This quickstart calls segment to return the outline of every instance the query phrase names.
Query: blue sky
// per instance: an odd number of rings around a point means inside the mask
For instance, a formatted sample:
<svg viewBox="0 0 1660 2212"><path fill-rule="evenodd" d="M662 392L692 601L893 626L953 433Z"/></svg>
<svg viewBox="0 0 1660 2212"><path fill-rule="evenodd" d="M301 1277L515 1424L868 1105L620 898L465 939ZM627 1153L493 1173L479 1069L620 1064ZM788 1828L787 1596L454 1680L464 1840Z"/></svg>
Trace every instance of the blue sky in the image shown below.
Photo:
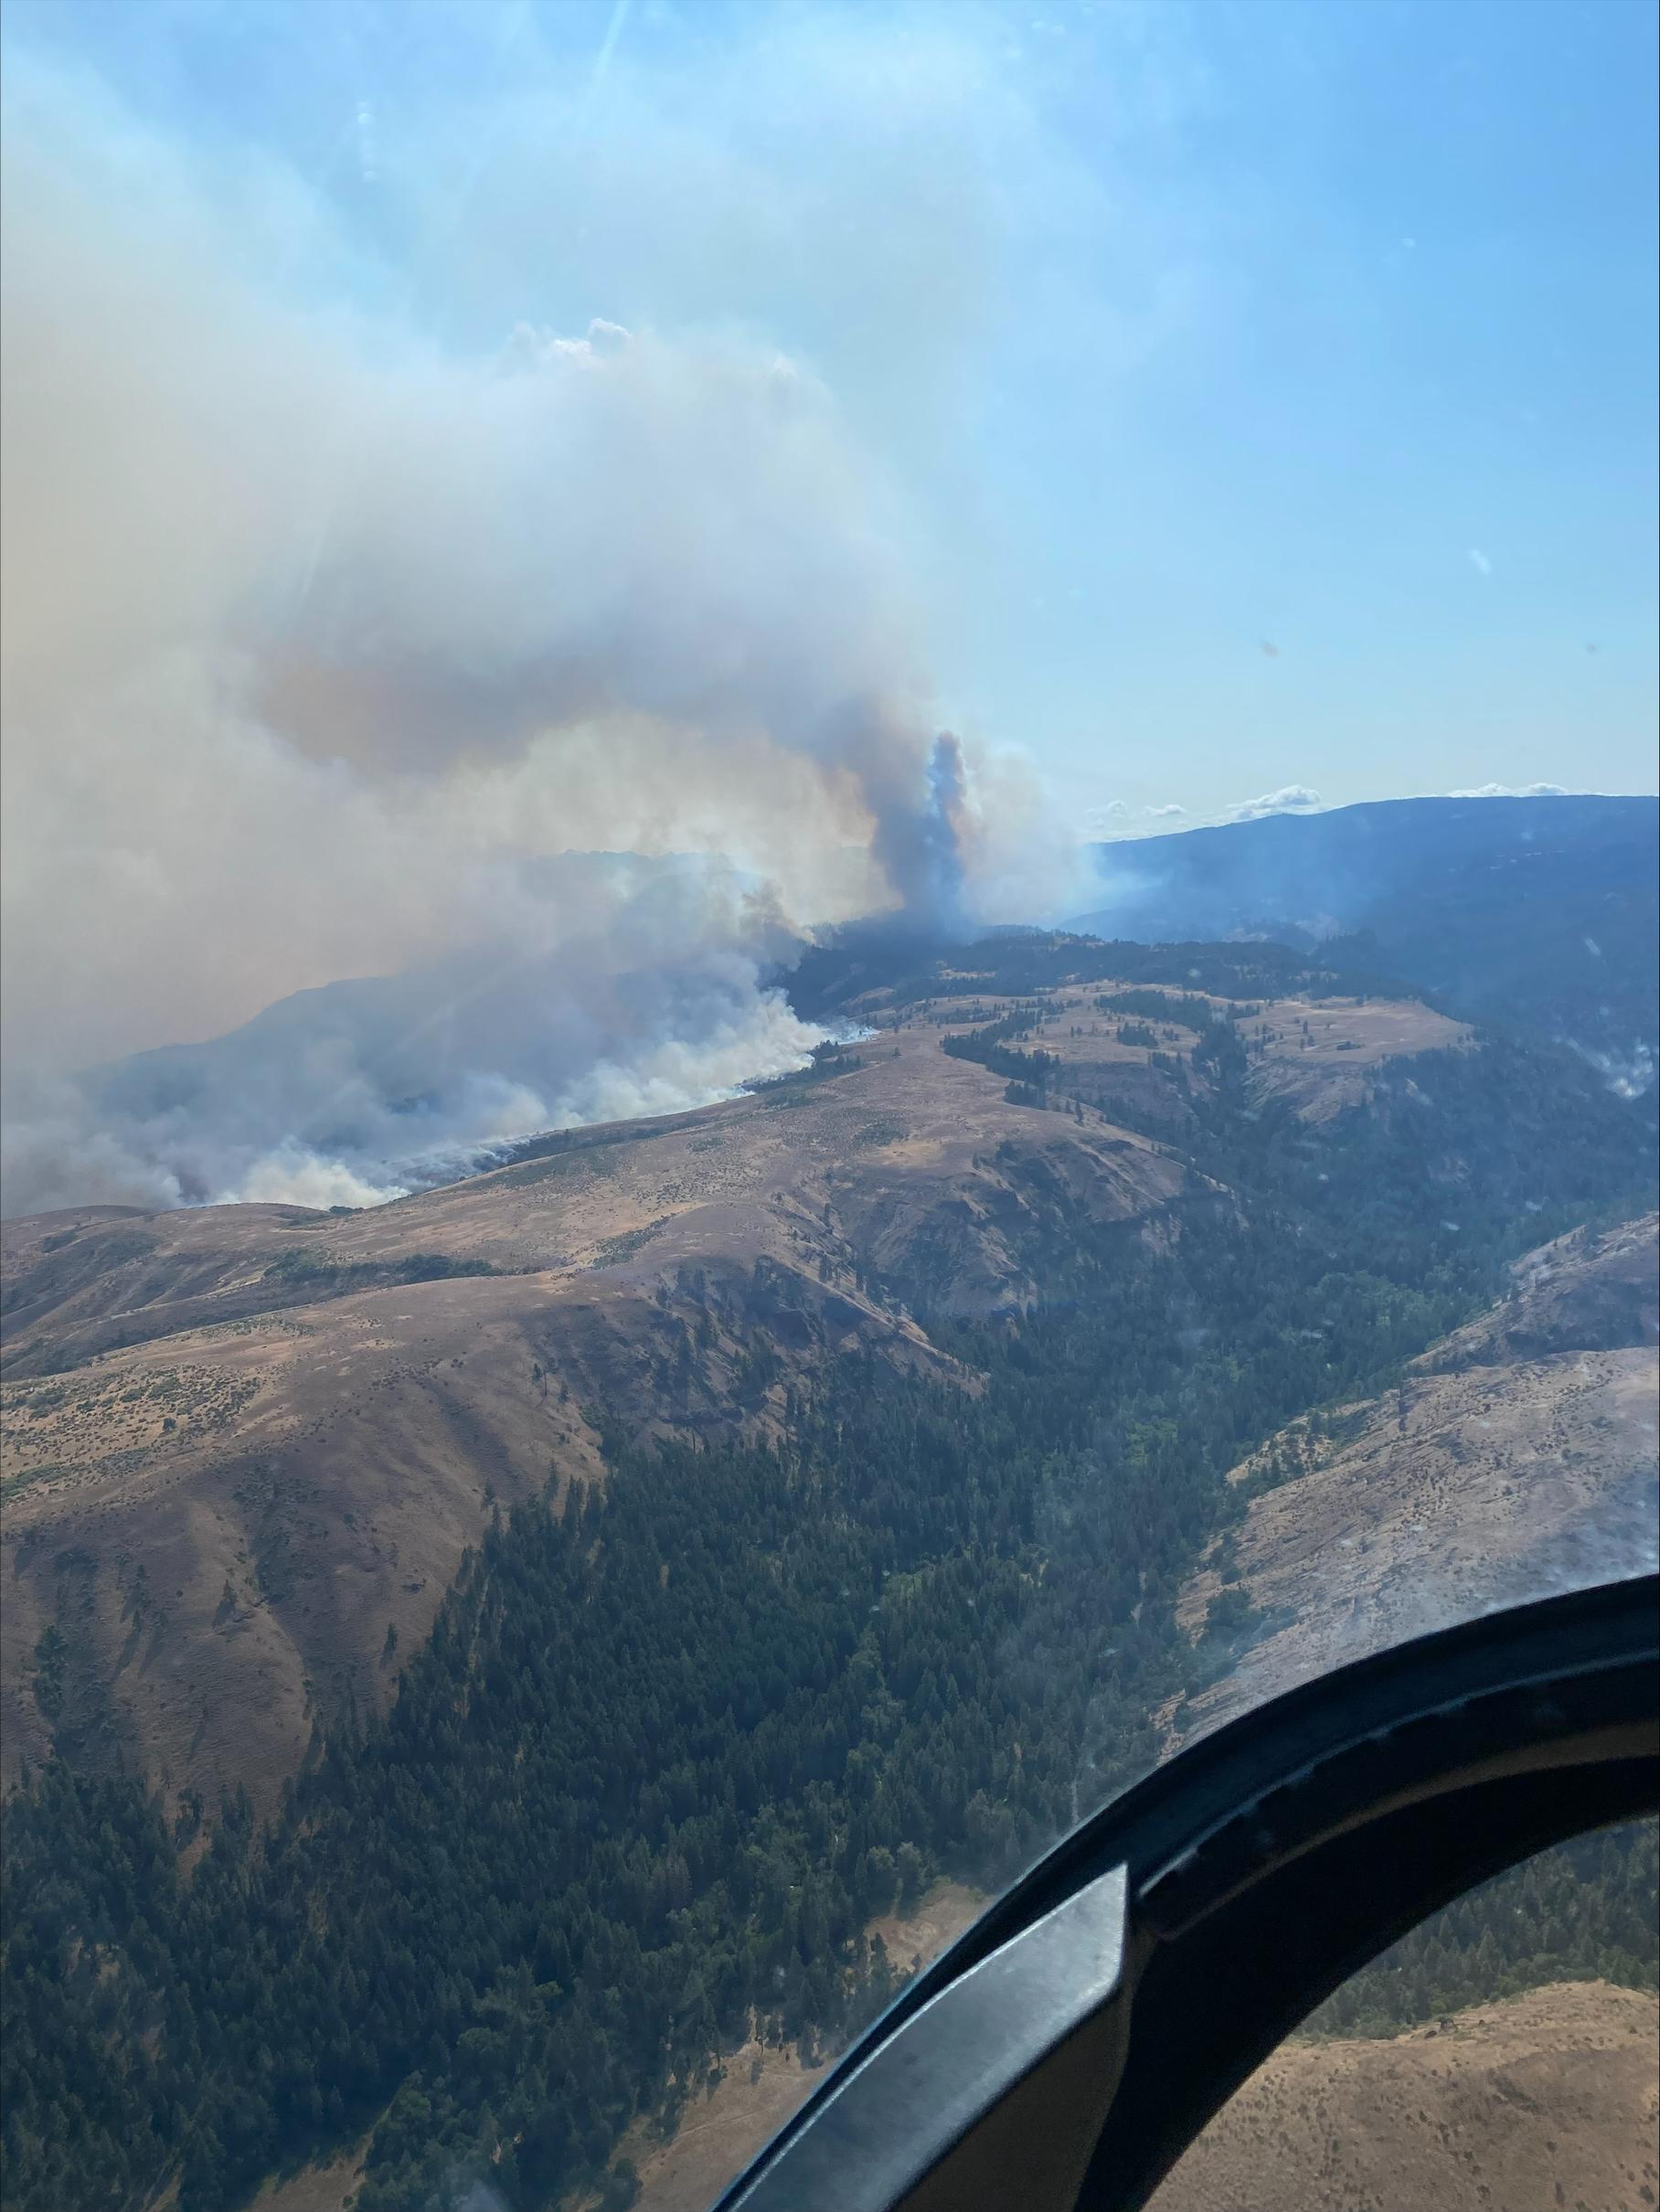
<svg viewBox="0 0 1660 2212"><path fill-rule="evenodd" d="M1496 784L1655 789L1655 14L1648 1L1203 0L1203 5L763 6L640 0L387 0L7 2L7 40L33 67L97 81L98 99L261 198L261 277L318 309L381 319L441 351L489 354L517 323L579 332L595 316L665 333L741 331L814 367L886 489L885 516L917 597L941 712L973 735L1026 746L1080 829L1169 828L1293 786L1330 803Z"/></svg>

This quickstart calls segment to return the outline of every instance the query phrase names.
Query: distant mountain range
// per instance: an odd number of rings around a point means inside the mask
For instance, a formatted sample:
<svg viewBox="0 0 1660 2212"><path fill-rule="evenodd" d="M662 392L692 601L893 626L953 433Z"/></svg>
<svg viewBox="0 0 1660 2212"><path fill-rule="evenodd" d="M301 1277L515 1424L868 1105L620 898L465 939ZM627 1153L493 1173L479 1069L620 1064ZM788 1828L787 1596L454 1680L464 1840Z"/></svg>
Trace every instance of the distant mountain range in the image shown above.
<svg viewBox="0 0 1660 2212"><path fill-rule="evenodd" d="M1284 815L1098 847L1102 901L1065 925L1077 932L1147 942L1263 936L1305 950L1319 942L1323 959L1346 970L1399 975L1458 1012L1538 1030L1607 1057L1612 1073L1640 1081L1652 1073L1656 1040L1659 799L1565 795L1506 799L1420 798L1361 804L1314 815Z"/></svg>

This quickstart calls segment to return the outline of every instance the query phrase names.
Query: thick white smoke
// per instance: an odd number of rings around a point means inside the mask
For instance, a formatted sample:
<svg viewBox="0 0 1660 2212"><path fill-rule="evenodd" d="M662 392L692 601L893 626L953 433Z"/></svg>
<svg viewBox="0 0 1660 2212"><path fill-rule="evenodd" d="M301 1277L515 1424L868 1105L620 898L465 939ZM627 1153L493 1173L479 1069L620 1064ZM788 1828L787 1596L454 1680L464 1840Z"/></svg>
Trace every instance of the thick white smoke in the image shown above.
<svg viewBox="0 0 1660 2212"><path fill-rule="evenodd" d="M760 972L767 950L787 956L793 943L769 906L716 863L575 855L542 864L521 889L537 929L378 979L345 980L284 998L237 1030L204 1044L164 1047L64 1079L26 1084L7 1123L8 1171L42 1207L102 1195L162 1207L236 1197L325 1205L373 1203L463 1171L493 1148L542 1129L687 1109L732 1091L750 1078L803 1065L819 1033L803 1024Z"/></svg>
<svg viewBox="0 0 1660 2212"><path fill-rule="evenodd" d="M963 854L987 846L954 740L936 740L892 514L826 388L803 367L750 340L593 325L575 338L522 326L472 354L423 343L402 316L322 304L340 247L317 204L284 175L195 167L81 90L14 66L4 152L5 1039L10 1212L97 1197L157 1204L233 1195L352 1200L397 1185L399 1162L443 1157L552 1122L688 1103L798 1061L812 1039L758 980L800 926L897 906L952 923L963 912ZM284 996L355 975L403 979L272 1016L207 1055L111 1065L131 1052L219 1037ZM593 854L705 856L708 866L579 865Z"/></svg>

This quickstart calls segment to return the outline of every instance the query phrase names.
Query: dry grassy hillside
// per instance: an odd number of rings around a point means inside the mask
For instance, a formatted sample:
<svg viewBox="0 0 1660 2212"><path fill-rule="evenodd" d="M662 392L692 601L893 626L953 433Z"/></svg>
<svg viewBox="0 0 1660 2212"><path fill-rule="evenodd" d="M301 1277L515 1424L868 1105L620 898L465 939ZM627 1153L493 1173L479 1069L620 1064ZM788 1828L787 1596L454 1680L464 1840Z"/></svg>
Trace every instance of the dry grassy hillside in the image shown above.
<svg viewBox="0 0 1660 2212"><path fill-rule="evenodd" d="M1275 2052L1202 2133L1152 2200L1154 2212L1645 2212L1657 2202L1655 2049L1660 2016L1654 1995L1588 1982L1548 1986L1387 2040L1290 2041ZM642 2184L635 2212L700 2212L822 2080L822 2070L803 2069L792 2050L750 2045L728 2057L721 2075L665 2143L639 2127L627 2143ZM267 2191L262 2212L343 2212L362 2171L350 2155Z"/></svg>
<svg viewBox="0 0 1660 2212"><path fill-rule="evenodd" d="M1151 1045L1096 1009L1106 984L1036 993L1036 1039L1104 1103L1088 1114L1011 1103L1005 1077L941 1050L943 1037L998 1017L1010 1003L994 996L897 1005L878 990L857 1009L873 1026L853 1066L687 1114L543 1139L495 1171L360 1213L253 1204L155 1214L98 1207L6 1224L0 1249L6 1362L0 1454L5 1604L0 1647L6 1775L57 1737L84 1759L126 1745L168 1791L242 1781L268 1806L320 1718L383 1701L495 1503L601 1469L594 1420L697 1431L777 1428L792 1391L851 1347L909 1367L943 1366L905 1303L920 1295L963 1314L1022 1307L1037 1298L1028 1253L1079 1222L1151 1237L1194 1173L1176 1150L1112 1123L1111 1100L1178 1100L1169 1069L1191 1067L1196 1030L1166 1023ZM1299 999L1248 1009L1256 1081L1318 1119L1354 1099L1382 1058L1463 1045L1466 1032L1416 1005ZM48 1627L64 1639L43 1710L38 1646Z"/></svg>
<svg viewBox="0 0 1660 2212"><path fill-rule="evenodd" d="M1535 1250L1515 1264L1509 1295L1423 1355L1414 1367L1431 1372L1500 1364L1582 1347L1653 1346L1660 1338L1660 1247L1655 1217L1650 1216L1600 1234L1582 1228Z"/></svg>
<svg viewBox="0 0 1660 2212"><path fill-rule="evenodd" d="M1641 2212L1657 2201L1655 2052L1660 2019L1654 1995L1593 1983L1551 1985L1386 2041L1293 2042L1282 2047L1213 2121L1153 2198L1154 2212Z"/></svg>
<svg viewBox="0 0 1660 2212"><path fill-rule="evenodd" d="M1652 1561L1655 1543L1657 1360L1653 1298L1656 1223L1653 1217L1601 1234L1565 1237L1518 1261L1510 1296L1417 1359L1403 1385L1382 1398L1346 1409L1325 1435L1305 1419L1272 1440L1231 1478L1255 1485L1281 1472L1291 1478L1252 1498L1243 1527L1212 1546L1206 1567L1185 1591L1179 1615L1197 1642L1228 1572L1261 1616L1239 1661L1179 1716L1183 1730L1211 1726L1336 1663L1487 1608Z"/></svg>
<svg viewBox="0 0 1660 2212"><path fill-rule="evenodd" d="M1029 1228L1065 1217L1144 1228L1183 1187L1184 1166L1137 1135L1007 1103L1002 1081L915 1027L866 1044L860 1067L662 1122L593 1130L507 1167L370 1211L337 1216L269 1205L145 1215L99 1207L6 1225L4 1243L8 1361L4 1441L4 1686L8 1772L47 1741L36 1682L37 1640L54 1623L67 1640L59 1728L90 1756L103 1740L128 1739L167 1788L244 1781L268 1803L321 1715L382 1699L490 1511L549 1479L600 1473L589 1409L626 1422L694 1428L782 1420L788 1389L849 1346L869 1347L903 1367L941 1363L903 1307L864 1285L949 1284L957 1305L977 1311L1027 1301L1036 1291L1017 1254Z"/></svg>
<svg viewBox="0 0 1660 2212"><path fill-rule="evenodd" d="M1024 1048L1043 1050L1063 1063L1066 1086L1091 1098L1123 1097L1144 1111L1169 1112L1176 1102L1159 1070L1160 1060L1190 1060L1203 1023L1234 1023L1250 1058L1250 1086L1258 1101L1284 1100L1304 1120L1323 1122L1369 1098L1379 1068L1429 1052L1467 1050L1474 1041L1470 1028L1419 1003L1359 995L1263 997L1248 1003L1190 988L1143 994L1192 1015L1190 1021L1162 1014L1149 1017L1111 1005L1122 988L1109 981L1057 987L1017 999L993 992L967 1001L959 996L900 1009L899 1020L956 1034L1002 1020L1024 1005L1038 1010ZM878 1022L888 1018L889 993L876 990L854 1009Z"/></svg>

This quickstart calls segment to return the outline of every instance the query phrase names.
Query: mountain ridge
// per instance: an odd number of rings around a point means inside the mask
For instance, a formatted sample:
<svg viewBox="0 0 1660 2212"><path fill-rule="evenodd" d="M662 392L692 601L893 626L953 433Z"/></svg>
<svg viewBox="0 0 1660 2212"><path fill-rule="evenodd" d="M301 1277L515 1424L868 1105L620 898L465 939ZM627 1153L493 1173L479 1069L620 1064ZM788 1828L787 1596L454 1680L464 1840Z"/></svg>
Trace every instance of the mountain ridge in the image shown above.
<svg viewBox="0 0 1660 2212"><path fill-rule="evenodd" d="M583 2188L626 2196L619 2147L634 2121L669 2135L723 2055L761 2043L835 2044L892 1992L893 1965L868 1935L947 1879L985 1892L1158 1754L1160 1717L1250 1656L1190 1642L1177 1611L1208 1541L1253 1505L1229 1473L1312 1407L1328 1421L1481 1313L1516 1255L1651 1187L1653 1109L1612 1092L1576 1055L1487 1035L1272 945L1129 949L1038 933L821 979L865 1036L831 1064L671 1123L540 1140L493 1172L360 1213L255 1207L15 1221L0 1241L14 1324L6 1397L4 1656L8 1865L16 1881L4 2053L20 2212L52 2212L105 2176L136 2204L175 2187L181 2212L222 2212L292 2165L362 2146L358 2212L420 2212L461 2174L533 2212ZM1580 1307L1556 1281L1531 1292L1535 1330Z"/></svg>
<svg viewBox="0 0 1660 2212"><path fill-rule="evenodd" d="M1104 898L1066 926L1093 935L1146 940L1261 934L1287 943L1346 971L1396 974L1456 1013L1516 1024L1627 1061L1646 1052L1651 1080L1660 967L1655 950L1660 902L1660 801L1649 796L1562 796L1399 799L1206 827L1094 846Z"/></svg>

